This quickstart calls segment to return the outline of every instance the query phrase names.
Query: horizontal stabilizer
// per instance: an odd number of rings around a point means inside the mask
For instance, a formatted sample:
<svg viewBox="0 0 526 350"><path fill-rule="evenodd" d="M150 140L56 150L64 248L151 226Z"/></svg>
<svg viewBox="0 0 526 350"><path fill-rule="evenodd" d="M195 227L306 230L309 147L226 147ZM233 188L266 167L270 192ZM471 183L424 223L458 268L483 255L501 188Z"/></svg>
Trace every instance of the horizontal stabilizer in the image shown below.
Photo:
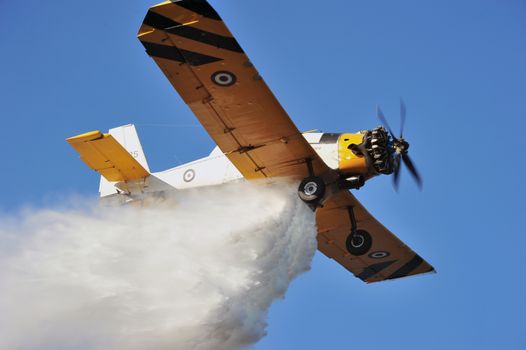
<svg viewBox="0 0 526 350"><path fill-rule="evenodd" d="M93 131L66 139L67 142L79 153L81 158L89 167L98 172L107 180L113 182L134 180L147 177L149 173L111 134L104 134L99 131Z"/></svg>

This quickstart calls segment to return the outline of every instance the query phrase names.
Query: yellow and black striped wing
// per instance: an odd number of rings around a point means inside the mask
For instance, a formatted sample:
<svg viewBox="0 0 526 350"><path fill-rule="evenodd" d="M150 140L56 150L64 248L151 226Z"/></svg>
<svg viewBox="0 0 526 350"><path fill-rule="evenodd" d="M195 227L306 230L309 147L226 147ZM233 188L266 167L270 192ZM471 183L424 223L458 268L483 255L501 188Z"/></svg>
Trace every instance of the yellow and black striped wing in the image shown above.
<svg viewBox="0 0 526 350"><path fill-rule="evenodd" d="M215 10L204 0L165 1L149 9L138 35L148 54L152 57L219 147L247 179L282 176L302 178L308 175L307 160L312 163L316 175L326 174L330 170L303 137L265 83Z"/></svg>
<svg viewBox="0 0 526 350"><path fill-rule="evenodd" d="M408 247L373 217L359 202L352 194L346 191L342 191L332 197L325 203L323 208L319 208L316 213L318 232L318 249L330 258L335 260L363 281L369 283L426 273L435 272L434 268ZM347 239L351 231L351 224L349 212L351 206L356 219L357 229L366 231L372 239L372 246L368 252L359 256L352 255L347 248Z"/></svg>

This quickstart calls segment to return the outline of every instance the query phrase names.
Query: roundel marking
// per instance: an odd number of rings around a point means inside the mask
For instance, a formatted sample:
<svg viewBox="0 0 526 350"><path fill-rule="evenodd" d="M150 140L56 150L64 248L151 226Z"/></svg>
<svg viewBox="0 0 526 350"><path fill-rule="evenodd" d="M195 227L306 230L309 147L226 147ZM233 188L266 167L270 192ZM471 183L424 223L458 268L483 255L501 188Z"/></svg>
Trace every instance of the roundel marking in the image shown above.
<svg viewBox="0 0 526 350"><path fill-rule="evenodd" d="M379 259L387 257L391 254L390 253L386 251L376 251L368 254L368 258L369 257L373 259Z"/></svg>
<svg viewBox="0 0 526 350"><path fill-rule="evenodd" d="M236 83L237 79L237 78L233 73L226 71L218 71L214 73L213 73L211 77L212 82L216 84L217 85L227 87L225 86L230 86Z"/></svg>
<svg viewBox="0 0 526 350"><path fill-rule="evenodd" d="M189 169L185 171L183 175L183 180L186 182L191 182L195 177L195 171L193 169Z"/></svg>

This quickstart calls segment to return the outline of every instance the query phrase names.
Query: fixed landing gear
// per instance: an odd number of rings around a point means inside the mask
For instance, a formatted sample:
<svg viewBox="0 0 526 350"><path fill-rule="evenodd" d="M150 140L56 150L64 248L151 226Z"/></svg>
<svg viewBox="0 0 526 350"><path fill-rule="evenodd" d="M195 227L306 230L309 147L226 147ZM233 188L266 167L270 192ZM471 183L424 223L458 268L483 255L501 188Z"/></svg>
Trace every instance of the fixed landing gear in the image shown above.
<svg viewBox="0 0 526 350"><path fill-rule="evenodd" d="M357 225L354 213L354 207L348 207L348 211L351 224L351 231L346 240L346 248L352 255L359 256L366 254L371 248L372 244L372 238L370 234L365 230L357 229Z"/></svg>
<svg viewBox="0 0 526 350"><path fill-rule="evenodd" d="M301 199L307 204L316 205L324 196L326 187L324 181L319 177L313 176L309 176L302 181L299 186L298 190L298 194Z"/></svg>
<svg viewBox="0 0 526 350"><path fill-rule="evenodd" d="M315 211L316 209L324 197L326 192L326 187L325 183L323 179L319 177L314 175L314 170L312 164L312 159L306 159L305 162L307 166L308 170L309 176L304 179L300 184L298 188L298 196Z"/></svg>
<svg viewBox="0 0 526 350"><path fill-rule="evenodd" d="M352 255L359 256L366 254L370 249L372 245L372 239L370 235L367 231L361 230L357 230L353 233L349 234L346 240L346 248Z"/></svg>

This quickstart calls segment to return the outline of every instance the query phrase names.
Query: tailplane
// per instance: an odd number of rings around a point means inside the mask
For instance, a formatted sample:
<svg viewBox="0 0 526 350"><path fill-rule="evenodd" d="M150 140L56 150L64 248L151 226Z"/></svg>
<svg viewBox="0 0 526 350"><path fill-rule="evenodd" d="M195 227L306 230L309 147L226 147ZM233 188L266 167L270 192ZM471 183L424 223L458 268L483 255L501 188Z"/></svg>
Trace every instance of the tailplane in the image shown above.
<svg viewBox="0 0 526 350"><path fill-rule="evenodd" d="M117 193L117 189L129 188L128 184L144 181L150 174L150 171L134 125L129 124L124 126L118 127L110 130L108 134L101 133L100 131L94 131L72 137L65 140L80 154L80 158L91 168L101 174L101 181L100 188L101 196L104 196Z"/></svg>

